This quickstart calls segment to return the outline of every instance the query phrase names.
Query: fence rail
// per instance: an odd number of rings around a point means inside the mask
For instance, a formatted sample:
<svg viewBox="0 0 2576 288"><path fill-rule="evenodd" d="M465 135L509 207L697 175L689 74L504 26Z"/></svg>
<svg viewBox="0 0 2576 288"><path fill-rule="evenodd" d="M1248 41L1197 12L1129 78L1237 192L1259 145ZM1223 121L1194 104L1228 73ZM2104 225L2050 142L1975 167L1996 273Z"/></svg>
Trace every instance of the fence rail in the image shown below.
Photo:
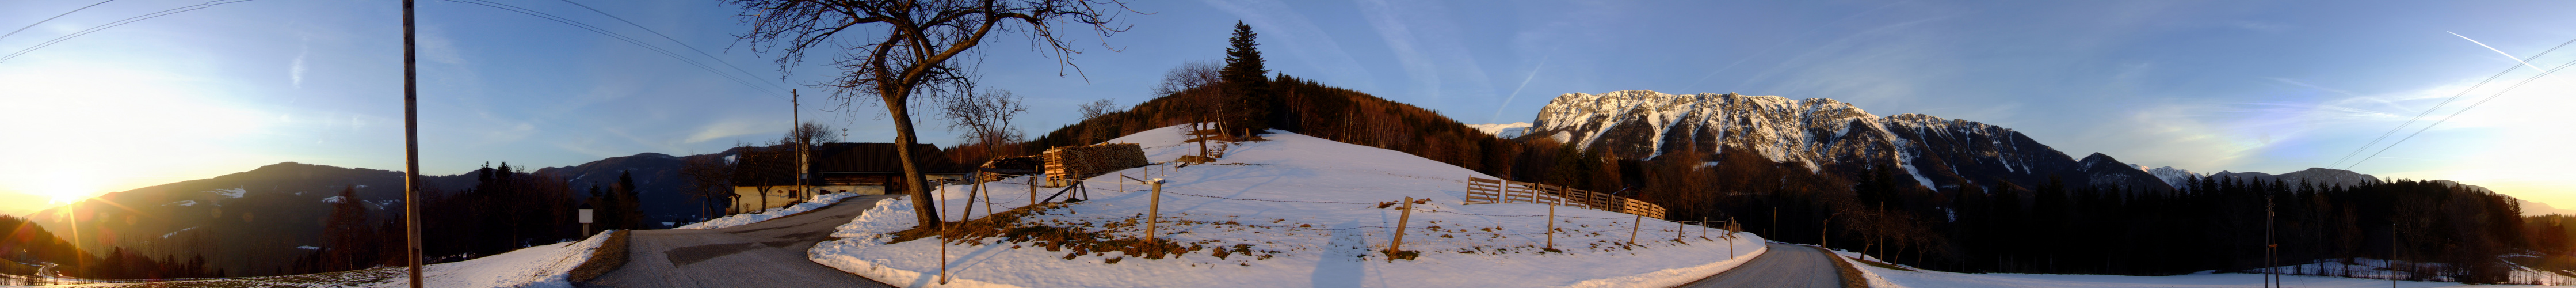
<svg viewBox="0 0 2576 288"><path fill-rule="evenodd" d="M1482 178L1471 176L1468 182L1464 204L1514 203L1555 204L1591 209L1632 214L1661 219L1666 218L1666 209L1661 206L1633 199L1584 190L1546 184Z"/></svg>

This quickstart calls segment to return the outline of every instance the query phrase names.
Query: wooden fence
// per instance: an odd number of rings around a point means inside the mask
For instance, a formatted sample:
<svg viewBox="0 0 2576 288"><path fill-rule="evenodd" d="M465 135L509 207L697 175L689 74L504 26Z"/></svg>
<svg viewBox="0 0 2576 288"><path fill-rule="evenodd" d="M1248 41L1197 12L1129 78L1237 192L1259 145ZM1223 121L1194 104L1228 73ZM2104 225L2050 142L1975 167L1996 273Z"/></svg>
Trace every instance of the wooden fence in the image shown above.
<svg viewBox="0 0 2576 288"><path fill-rule="evenodd" d="M1537 183L1470 177L1464 204L1503 203L1533 203L1540 204L1551 203L1582 208L1641 215L1663 219L1666 215L1666 209L1657 205L1642 201L1595 192L1559 186Z"/></svg>

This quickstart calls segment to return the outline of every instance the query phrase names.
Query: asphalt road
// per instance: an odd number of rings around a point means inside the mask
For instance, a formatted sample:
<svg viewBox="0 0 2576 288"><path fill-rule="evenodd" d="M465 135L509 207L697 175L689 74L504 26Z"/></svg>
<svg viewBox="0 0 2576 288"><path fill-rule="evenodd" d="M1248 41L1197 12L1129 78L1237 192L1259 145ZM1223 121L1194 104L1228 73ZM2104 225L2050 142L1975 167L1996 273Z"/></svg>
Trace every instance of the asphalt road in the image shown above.
<svg viewBox="0 0 2576 288"><path fill-rule="evenodd" d="M1768 251L1747 263L1719 274L1679 287L1803 287L1826 288L1841 287L1838 267L1829 261L1837 261L1816 248L1807 246L1770 243Z"/></svg>
<svg viewBox="0 0 2576 288"><path fill-rule="evenodd" d="M629 233L629 261L617 270L576 286L586 287L893 287L888 285L813 262L807 257L809 248L827 239L835 227L849 222L882 198L895 197L888 194L848 198L834 205L803 213L747 225L711 230L640 230Z"/></svg>

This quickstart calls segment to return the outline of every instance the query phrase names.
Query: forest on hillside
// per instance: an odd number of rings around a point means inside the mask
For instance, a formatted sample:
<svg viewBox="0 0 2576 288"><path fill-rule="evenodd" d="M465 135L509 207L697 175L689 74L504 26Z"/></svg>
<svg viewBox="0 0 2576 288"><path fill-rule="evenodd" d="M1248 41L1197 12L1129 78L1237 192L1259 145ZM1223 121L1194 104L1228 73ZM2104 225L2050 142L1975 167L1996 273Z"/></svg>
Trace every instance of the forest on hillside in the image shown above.
<svg viewBox="0 0 2576 288"><path fill-rule="evenodd" d="M1948 271L1971 272L2168 275L2205 271L2240 272L2263 267L2364 259L2396 259L2418 279L2489 283L2503 282L2512 264L2505 255L2541 255L2534 263L2569 263L2571 230L2563 217L2537 223L2520 215L2514 198L2445 181L2396 180L2357 186L2328 186L2231 178L2194 179L2172 191L2070 185L2056 176L2043 183L1985 183L1937 190L1904 183L1899 167L1875 167L1855 175L1816 172L1799 163L1781 163L1741 150L1688 149L1647 159L1623 159L1604 151L1582 149L1544 137L1504 139L1485 134L1431 110L1264 70L1248 27L1240 26L1223 64L1189 63L1168 72L1155 98L1118 111L1087 107L1084 120L1026 140L954 147L947 152L959 165L975 165L997 157L1038 154L1049 148L1089 144L1149 129L1189 123L1210 123L1234 136L1253 140L1262 129L1276 129L1332 140L1398 151L1513 180L1554 184L1633 197L1670 208L1670 220L1729 220L1771 239L1858 251L1901 264ZM2282 271L2332 276L2329 271ZM2266 240L2280 247L2267 252Z"/></svg>

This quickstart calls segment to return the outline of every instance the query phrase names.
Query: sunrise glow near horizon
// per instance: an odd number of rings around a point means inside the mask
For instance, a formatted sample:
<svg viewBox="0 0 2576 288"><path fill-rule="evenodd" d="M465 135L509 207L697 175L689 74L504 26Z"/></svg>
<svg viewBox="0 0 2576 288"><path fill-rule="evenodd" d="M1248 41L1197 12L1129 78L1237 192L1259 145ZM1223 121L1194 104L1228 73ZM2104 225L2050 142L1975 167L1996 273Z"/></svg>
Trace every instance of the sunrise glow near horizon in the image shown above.
<svg viewBox="0 0 2576 288"><path fill-rule="evenodd" d="M1434 109L1468 124L1525 122L1557 94L1638 90L1839 99L1881 116L1911 112L2013 128L2074 157L2100 152L2128 163L2193 170L2283 173L2329 165L2421 113L2428 116L2362 152L2365 156L2473 103L2476 107L2348 170L2390 178L2455 180L2530 200L2576 207L2576 181L2564 166L2576 163L2576 133L2557 124L2576 103L2576 76L2552 74L2486 100L2545 69L2576 60L2576 52L2562 51L2516 63L2576 37L2576 3L2531 1L2404 3L2283 2L2003 3L1957 1L1679 2L1210 0L1134 4L1133 29L1106 39L1079 37L1078 71L1033 54L1024 42L1000 41L984 46L984 87L1012 90L1034 102L1022 123L1033 135L1075 121L1074 105L1104 98L1126 106L1144 101L1164 71L1188 61L1219 61L1233 22L1254 26L1270 70ZM21 214L98 194L236 173L283 161L379 170L401 168L401 72L398 3L387 1L256 0L223 4L93 31L0 61L0 214ZM805 85L831 78L830 66L810 62L782 80L777 64L734 42L737 9L708 1L580 2L695 47L695 52L642 29L561 1L498 1L613 31L710 66L711 70L574 26L490 7L443 1L420 1L422 173L460 174L487 162L549 168L638 153L701 154L774 137L790 123L786 88L801 88L806 118L851 129L853 141L890 142L892 131L875 105L840 106ZM63 14L96 1L13 1L0 4L0 31L29 28L0 40L0 57L128 18L205 1L126 0ZM956 143L936 117L917 115L927 143ZM2469 91L2487 76L2509 69L2497 80Z"/></svg>

